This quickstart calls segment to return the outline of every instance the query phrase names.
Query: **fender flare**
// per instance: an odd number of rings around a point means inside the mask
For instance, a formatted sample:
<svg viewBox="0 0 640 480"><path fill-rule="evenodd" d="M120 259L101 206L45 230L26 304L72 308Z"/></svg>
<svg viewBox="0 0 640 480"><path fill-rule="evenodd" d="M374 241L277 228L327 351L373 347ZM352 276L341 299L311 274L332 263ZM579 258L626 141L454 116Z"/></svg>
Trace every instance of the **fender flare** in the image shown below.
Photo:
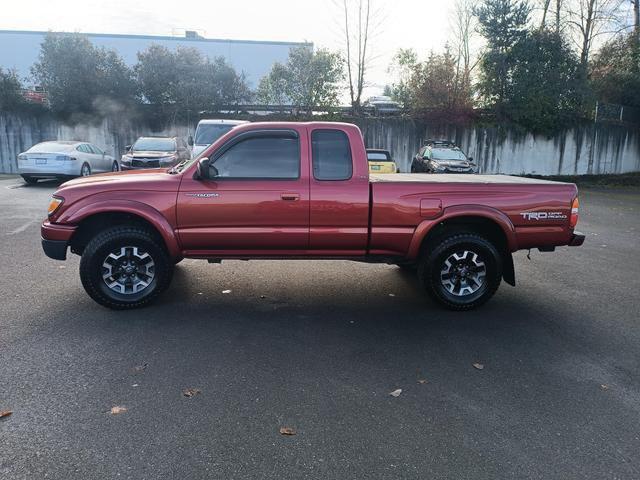
<svg viewBox="0 0 640 480"><path fill-rule="evenodd" d="M170 256L175 259L181 257L181 250L176 233L165 217L159 211L145 203L131 200L111 200L107 203L95 202L81 204L76 208L70 208L69 211L65 211L59 220L61 223L77 225L87 218L97 214L106 213L127 213L142 218L151 224L158 232L164 241Z"/></svg>
<svg viewBox="0 0 640 480"><path fill-rule="evenodd" d="M409 248L407 257L413 260L417 258L423 241L433 228L445 221L461 217L479 217L487 219L498 225L502 230L505 235L507 247L509 253L517 250L517 243L514 225L506 214L494 208L480 205L455 205L444 209L442 215L434 219L423 220L415 229Z"/></svg>

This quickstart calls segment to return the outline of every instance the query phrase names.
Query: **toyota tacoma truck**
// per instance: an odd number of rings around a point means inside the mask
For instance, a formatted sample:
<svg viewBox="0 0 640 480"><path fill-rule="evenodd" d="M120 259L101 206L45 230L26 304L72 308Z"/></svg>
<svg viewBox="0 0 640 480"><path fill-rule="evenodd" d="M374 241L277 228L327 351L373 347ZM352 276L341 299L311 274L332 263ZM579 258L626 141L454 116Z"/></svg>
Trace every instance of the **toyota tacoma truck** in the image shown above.
<svg viewBox="0 0 640 480"><path fill-rule="evenodd" d="M427 294L449 309L466 310L482 305L496 292L502 280L515 286L513 251L535 248L549 252L562 245L580 246L585 236L575 231L578 215L577 187L572 184L499 175L434 174L370 174L362 134L356 125L329 122L241 124L218 139L197 158L184 161L170 168L111 173L73 180L61 185L53 196L41 230L44 253L53 259L66 260L67 250L80 255L80 279L87 293L97 302L109 308L124 309L143 306L159 296L170 284L174 265L184 258L196 258L216 262L226 259L340 259L394 264L415 271Z"/></svg>

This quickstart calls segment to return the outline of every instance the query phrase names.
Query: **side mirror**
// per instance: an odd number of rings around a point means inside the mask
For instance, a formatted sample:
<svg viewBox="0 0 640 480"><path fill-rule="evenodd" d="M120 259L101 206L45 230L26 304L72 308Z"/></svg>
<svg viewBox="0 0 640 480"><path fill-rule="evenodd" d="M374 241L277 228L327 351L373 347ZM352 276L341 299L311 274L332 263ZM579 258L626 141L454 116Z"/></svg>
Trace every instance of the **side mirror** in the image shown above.
<svg viewBox="0 0 640 480"><path fill-rule="evenodd" d="M126 145L125 147L125 151L127 152L131 150L132 146L133 145Z"/></svg>
<svg viewBox="0 0 640 480"><path fill-rule="evenodd" d="M197 166L197 170L198 178L201 179L209 179L210 177L210 170L209 166L210 162L209 158L205 157L199 160Z"/></svg>
<svg viewBox="0 0 640 480"><path fill-rule="evenodd" d="M192 136L190 135L189 134L187 141L187 142L189 146L193 146L194 144L194 140Z"/></svg>
<svg viewBox="0 0 640 480"><path fill-rule="evenodd" d="M467 157L467 160L471 163L473 163L473 157Z"/></svg>
<svg viewBox="0 0 640 480"><path fill-rule="evenodd" d="M197 173L199 179L212 179L218 176L218 171L216 167L211 164L210 159L206 157L199 159L197 166Z"/></svg>

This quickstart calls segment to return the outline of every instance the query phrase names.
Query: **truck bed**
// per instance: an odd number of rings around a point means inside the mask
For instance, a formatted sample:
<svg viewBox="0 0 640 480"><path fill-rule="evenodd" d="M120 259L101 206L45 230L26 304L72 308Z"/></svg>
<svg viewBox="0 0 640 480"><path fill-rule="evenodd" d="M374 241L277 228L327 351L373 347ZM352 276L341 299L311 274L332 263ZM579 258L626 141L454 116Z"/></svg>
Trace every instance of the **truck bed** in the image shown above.
<svg viewBox="0 0 640 480"><path fill-rule="evenodd" d="M436 174L416 173L402 173L398 174L370 174L370 181L383 183L392 182L409 182L432 183L462 183L485 184L562 184L562 182L506 175L489 175L467 174L452 174L440 173Z"/></svg>

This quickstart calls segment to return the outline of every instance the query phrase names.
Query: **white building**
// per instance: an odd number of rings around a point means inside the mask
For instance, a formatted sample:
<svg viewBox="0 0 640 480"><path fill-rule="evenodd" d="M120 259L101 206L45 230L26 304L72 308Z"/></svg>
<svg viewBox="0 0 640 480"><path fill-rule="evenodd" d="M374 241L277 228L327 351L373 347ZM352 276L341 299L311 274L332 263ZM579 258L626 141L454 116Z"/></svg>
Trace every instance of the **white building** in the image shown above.
<svg viewBox="0 0 640 480"><path fill-rule="evenodd" d="M115 50L123 59L127 65L132 66L137 62L137 53L144 50L153 44L161 45L173 50L179 46L196 48L203 54L212 59L221 56L240 73L245 72L250 87L255 88L262 77L269 72L274 62L286 62L290 48L302 46L313 49L313 43L217 39L209 39L198 36L195 32L187 32L184 37L169 36L103 34L90 33L84 34L95 46ZM0 66L4 69L15 69L20 77L29 85L30 68L37 61L40 50L40 46L48 32L36 31L22 31L0 30Z"/></svg>

